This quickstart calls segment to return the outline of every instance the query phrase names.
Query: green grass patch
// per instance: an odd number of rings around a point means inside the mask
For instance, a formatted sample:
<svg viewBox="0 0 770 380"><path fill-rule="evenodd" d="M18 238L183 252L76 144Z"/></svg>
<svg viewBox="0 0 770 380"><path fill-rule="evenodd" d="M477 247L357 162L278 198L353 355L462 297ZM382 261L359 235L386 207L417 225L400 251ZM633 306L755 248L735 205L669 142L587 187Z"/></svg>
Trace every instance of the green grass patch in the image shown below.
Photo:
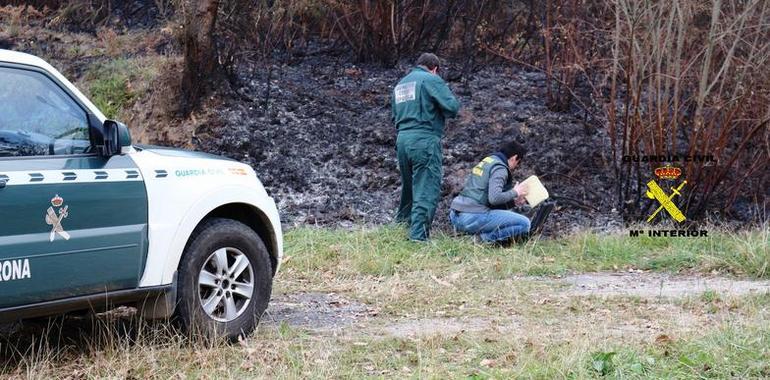
<svg viewBox="0 0 770 380"><path fill-rule="evenodd" d="M620 378L690 378L694 379L711 378L767 378L770 374L770 330L765 326L752 328L725 328L702 337L674 342L670 344L652 345L642 350L633 350L625 349L628 353L618 365L615 375Z"/></svg>
<svg viewBox="0 0 770 380"><path fill-rule="evenodd" d="M725 327L707 335L663 343L652 342L644 344L614 345L598 348L579 341L563 342L559 344L541 344L535 341L513 337L499 337L462 334L454 337L437 336L419 339L392 338L362 342L357 345L348 345L339 358L340 378L378 378L382 377L421 378L507 379L512 378L543 379L561 378L572 379L636 379L663 378L691 379L714 378L765 378L770 375L770 331L766 328L739 329Z"/></svg>
<svg viewBox="0 0 770 380"><path fill-rule="evenodd" d="M150 62L122 58L110 61L96 63L89 68L84 76L85 86L93 103L109 118L116 119L133 104L136 99L145 91L157 73L155 66Z"/></svg>
<svg viewBox="0 0 770 380"><path fill-rule="evenodd" d="M601 234L586 232L558 239L536 240L506 248L475 244L467 236L457 237L439 234L429 243L408 242L404 228L396 226L385 226L375 228L354 230L299 228L287 232L285 246L288 260L283 268L310 275L321 270L331 270L337 275L355 276L360 275L391 276L399 273L421 271L440 274L468 266L493 278L502 278L514 275L556 275L570 272L613 271L631 269L674 272L689 270L706 272L717 271L757 278L769 278L770 251L768 247L768 229L738 232L710 231L709 237L687 238L675 238L629 237L623 234Z"/></svg>

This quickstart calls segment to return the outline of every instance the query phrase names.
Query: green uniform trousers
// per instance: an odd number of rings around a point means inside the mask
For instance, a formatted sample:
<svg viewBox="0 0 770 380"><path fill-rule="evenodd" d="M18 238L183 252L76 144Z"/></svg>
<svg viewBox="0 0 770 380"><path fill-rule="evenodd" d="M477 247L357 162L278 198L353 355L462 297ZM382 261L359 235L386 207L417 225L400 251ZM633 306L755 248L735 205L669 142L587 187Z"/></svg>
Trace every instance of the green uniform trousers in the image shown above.
<svg viewBox="0 0 770 380"><path fill-rule="evenodd" d="M401 199L396 218L397 222L408 224L410 228L409 238L413 240L428 240L430 229L441 193L441 182L443 177L441 143L440 138L434 135L422 133L405 132L397 135L397 155L402 184Z"/></svg>

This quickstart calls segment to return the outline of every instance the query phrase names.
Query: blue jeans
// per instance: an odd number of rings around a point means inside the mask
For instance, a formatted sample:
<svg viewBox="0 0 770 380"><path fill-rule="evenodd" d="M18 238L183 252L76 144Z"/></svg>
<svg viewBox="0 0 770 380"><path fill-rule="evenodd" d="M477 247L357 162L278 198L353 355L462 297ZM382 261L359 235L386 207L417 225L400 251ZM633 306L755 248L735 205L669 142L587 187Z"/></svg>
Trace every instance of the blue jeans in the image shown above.
<svg viewBox="0 0 770 380"><path fill-rule="evenodd" d="M507 210L492 210L482 213L459 212L452 209L450 212L450 220L455 229L461 232L472 234L478 234L481 239L485 242L504 242L514 237L528 233L530 229L530 221L526 216Z"/></svg>

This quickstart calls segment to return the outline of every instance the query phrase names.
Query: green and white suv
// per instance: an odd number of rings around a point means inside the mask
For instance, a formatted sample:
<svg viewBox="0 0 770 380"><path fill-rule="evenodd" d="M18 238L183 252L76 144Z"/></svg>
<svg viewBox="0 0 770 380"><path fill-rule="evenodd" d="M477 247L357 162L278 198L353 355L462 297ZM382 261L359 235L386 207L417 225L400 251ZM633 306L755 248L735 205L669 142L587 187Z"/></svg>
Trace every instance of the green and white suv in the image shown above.
<svg viewBox="0 0 770 380"><path fill-rule="evenodd" d="M0 323L85 309L100 310L119 305L135 305L145 318L177 317L185 327L232 338L253 330L267 306L282 253L282 234L278 211L251 167L222 157L193 152L153 147L132 146L127 127L107 118L59 72L38 57L0 49Z"/></svg>

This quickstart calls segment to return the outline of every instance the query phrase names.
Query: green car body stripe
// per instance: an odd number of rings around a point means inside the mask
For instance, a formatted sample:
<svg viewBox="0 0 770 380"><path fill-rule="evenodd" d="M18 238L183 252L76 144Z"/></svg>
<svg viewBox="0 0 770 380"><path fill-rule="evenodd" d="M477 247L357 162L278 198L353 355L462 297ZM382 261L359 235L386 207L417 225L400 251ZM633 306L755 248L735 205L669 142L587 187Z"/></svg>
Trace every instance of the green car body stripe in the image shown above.
<svg viewBox="0 0 770 380"><path fill-rule="evenodd" d="M7 178L6 186L0 189L0 308L96 293L137 287L144 268L148 245L148 225L147 195L143 179L133 161L128 156L116 156L107 160L97 156L57 157L46 156L27 159L0 159L0 173Z"/></svg>

